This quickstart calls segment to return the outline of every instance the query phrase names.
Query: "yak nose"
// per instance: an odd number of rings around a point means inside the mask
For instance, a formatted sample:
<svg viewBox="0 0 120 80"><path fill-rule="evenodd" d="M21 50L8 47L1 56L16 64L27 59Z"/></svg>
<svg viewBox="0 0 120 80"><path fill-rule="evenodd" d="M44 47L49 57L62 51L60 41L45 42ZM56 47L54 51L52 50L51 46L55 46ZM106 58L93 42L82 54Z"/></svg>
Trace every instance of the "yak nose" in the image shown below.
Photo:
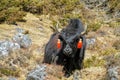
<svg viewBox="0 0 120 80"><path fill-rule="evenodd" d="M66 55L70 55L72 52L72 50L69 45L67 45L64 50L64 52Z"/></svg>

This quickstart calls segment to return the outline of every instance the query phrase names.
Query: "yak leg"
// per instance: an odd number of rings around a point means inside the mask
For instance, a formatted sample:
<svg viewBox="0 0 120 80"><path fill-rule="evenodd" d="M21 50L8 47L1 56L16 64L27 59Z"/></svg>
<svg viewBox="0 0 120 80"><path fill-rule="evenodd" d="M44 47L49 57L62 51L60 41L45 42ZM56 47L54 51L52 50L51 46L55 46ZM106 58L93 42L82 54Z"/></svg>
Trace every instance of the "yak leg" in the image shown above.
<svg viewBox="0 0 120 80"><path fill-rule="evenodd" d="M64 70L65 72L64 76L67 77L69 77L72 73L74 69L74 64L72 59L67 59L67 60L63 68L63 72Z"/></svg>

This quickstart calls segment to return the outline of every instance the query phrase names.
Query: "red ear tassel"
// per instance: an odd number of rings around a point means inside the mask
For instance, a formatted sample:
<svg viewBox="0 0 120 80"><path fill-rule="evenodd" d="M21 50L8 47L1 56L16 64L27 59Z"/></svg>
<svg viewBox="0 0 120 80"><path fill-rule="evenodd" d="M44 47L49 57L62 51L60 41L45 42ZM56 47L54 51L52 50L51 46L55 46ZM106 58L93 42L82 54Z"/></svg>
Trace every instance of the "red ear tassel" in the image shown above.
<svg viewBox="0 0 120 80"><path fill-rule="evenodd" d="M77 44L77 48L80 49L82 46L82 41L81 38Z"/></svg>
<svg viewBox="0 0 120 80"><path fill-rule="evenodd" d="M61 47L61 43L59 38L57 41L57 48L59 49Z"/></svg>

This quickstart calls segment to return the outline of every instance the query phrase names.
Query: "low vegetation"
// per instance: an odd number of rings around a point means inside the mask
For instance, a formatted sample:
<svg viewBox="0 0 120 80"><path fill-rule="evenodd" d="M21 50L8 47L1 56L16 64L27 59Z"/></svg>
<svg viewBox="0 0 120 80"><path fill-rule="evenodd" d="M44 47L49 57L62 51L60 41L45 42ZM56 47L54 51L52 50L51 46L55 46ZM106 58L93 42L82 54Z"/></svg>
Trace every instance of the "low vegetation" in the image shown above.
<svg viewBox="0 0 120 80"><path fill-rule="evenodd" d="M108 0L108 2L110 9L111 12L118 11L120 10L120 3L119 5L120 1L118 0Z"/></svg>
<svg viewBox="0 0 120 80"><path fill-rule="evenodd" d="M96 21L96 17L94 16L97 16L92 13L95 13L90 11L84 7L85 5L79 0L71 0L73 1L67 0L69 1L65 0L48 0L50 1L46 0L11 0L13 1L9 0L1 0L0 3L0 23L5 23L3 22L10 24L15 24L17 20L18 21L25 21L24 18L24 17L26 14L26 12L31 12L29 13L44 15L42 14L47 15L48 15L48 14L52 16L50 18L52 21L59 21L61 25L59 26L65 26L69 18L79 18L84 22L82 23L87 23L88 26L90 26L88 30L89 31L95 31L100 28L101 24L102 26L101 20ZM119 0L111 0L109 1L108 1L110 9L118 10L120 5L118 3ZM55 20L53 19L52 15L56 15L59 17ZM112 23L109 24L112 26Z"/></svg>
<svg viewBox="0 0 120 80"><path fill-rule="evenodd" d="M119 0L107 0L109 5L108 4L109 9L108 12L101 12L88 9L85 4L81 1L83 0L0 0L0 25L1 32L0 39L5 39L11 36L11 35L14 31L12 33L11 29L12 31L14 29L13 25L7 25L10 24L16 24L16 23L22 27L22 28L27 29L30 31L30 37L32 37L33 44L31 48L27 50L25 49L22 50L18 53L14 53L7 58L5 59L0 59L0 76L2 80L4 79L4 75L8 80L8 76L12 76L17 78L21 80L25 80L28 72L35 68L35 66L36 66L42 63L42 61L44 50L45 43L49 40L48 39L49 35L53 32L47 27L54 26L56 26L57 23L59 23L59 27L64 27L69 19L70 18L78 18L82 20L83 24L88 25L88 29L87 30L88 34L86 35L90 35L89 32L95 32L91 36L96 38L97 35L98 39L95 44L96 45L92 45L92 48L86 49L88 50L84 62L84 66L83 71L91 68L93 69L90 73L86 71L85 74L87 75L91 75L92 71L94 71L94 67L99 68L97 67L102 67L106 68L107 62L111 64L115 63L115 65L119 65L118 61L119 63L120 56L118 52L120 51L120 44L119 46L120 41L118 37L119 37L119 29L120 21L119 17L115 18L114 19L110 17L107 19L102 15L111 15L116 12L120 11L119 6L120 8ZM68 80L70 79L65 79L61 76L63 76L61 68L56 68L55 67L56 65L52 67L51 68L49 64L48 66L51 71L48 71L49 79L54 78L58 78L56 79L51 79L54 80ZM109 28L110 29L114 30L116 28L115 32L114 33L110 32ZM100 31L98 30L99 28L103 29L104 26L106 30ZM10 61L14 62L12 66L8 64L12 63ZM100 72L95 71L95 75L96 74ZM10 31L11 34L8 34L8 31ZM17 22L19 21L22 22L22 23ZM6 24L1 24L3 23L8 23ZM54 67L56 70L53 70ZM88 79L83 79L86 80L90 80ZM89 77L84 76L87 78ZM108 29L108 32L106 31ZM113 40L115 39L116 41ZM104 45L107 44L109 45Z"/></svg>
<svg viewBox="0 0 120 80"><path fill-rule="evenodd" d="M9 76L14 76L19 77L20 75L20 70L18 69L14 70L7 68L0 68L0 76L4 75Z"/></svg>
<svg viewBox="0 0 120 80"><path fill-rule="evenodd" d="M97 67L103 67L105 64L105 60L103 59L98 59L98 57L96 56L92 56L92 57L85 60L84 63L84 68Z"/></svg>

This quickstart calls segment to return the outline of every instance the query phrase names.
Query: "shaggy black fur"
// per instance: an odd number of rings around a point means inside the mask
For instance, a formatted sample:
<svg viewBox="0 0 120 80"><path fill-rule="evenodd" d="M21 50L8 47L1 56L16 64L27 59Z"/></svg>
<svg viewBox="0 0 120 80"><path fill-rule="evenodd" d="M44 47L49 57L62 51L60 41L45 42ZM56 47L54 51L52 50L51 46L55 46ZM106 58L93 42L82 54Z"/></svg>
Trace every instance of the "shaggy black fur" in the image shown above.
<svg viewBox="0 0 120 80"><path fill-rule="evenodd" d="M79 19L71 19L67 27L63 29L62 30L61 32L57 32L52 35L50 39L45 48L45 51L43 63L48 63L50 64L54 62L59 65L63 65L64 66L63 68L64 73L65 71L65 76L68 77L70 76L75 69L79 69L80 70L82 68L84 57L86 46L86 40L84 35L80 36L81 32L85 31L84 30L84 28L82 24ZM78 49L77 46L77 44L80 38L82 39L83 44L82 48ZM60 39L61 41L61 48L59 49L58 50L56 46L57 44L57 39Z"/></svg>

